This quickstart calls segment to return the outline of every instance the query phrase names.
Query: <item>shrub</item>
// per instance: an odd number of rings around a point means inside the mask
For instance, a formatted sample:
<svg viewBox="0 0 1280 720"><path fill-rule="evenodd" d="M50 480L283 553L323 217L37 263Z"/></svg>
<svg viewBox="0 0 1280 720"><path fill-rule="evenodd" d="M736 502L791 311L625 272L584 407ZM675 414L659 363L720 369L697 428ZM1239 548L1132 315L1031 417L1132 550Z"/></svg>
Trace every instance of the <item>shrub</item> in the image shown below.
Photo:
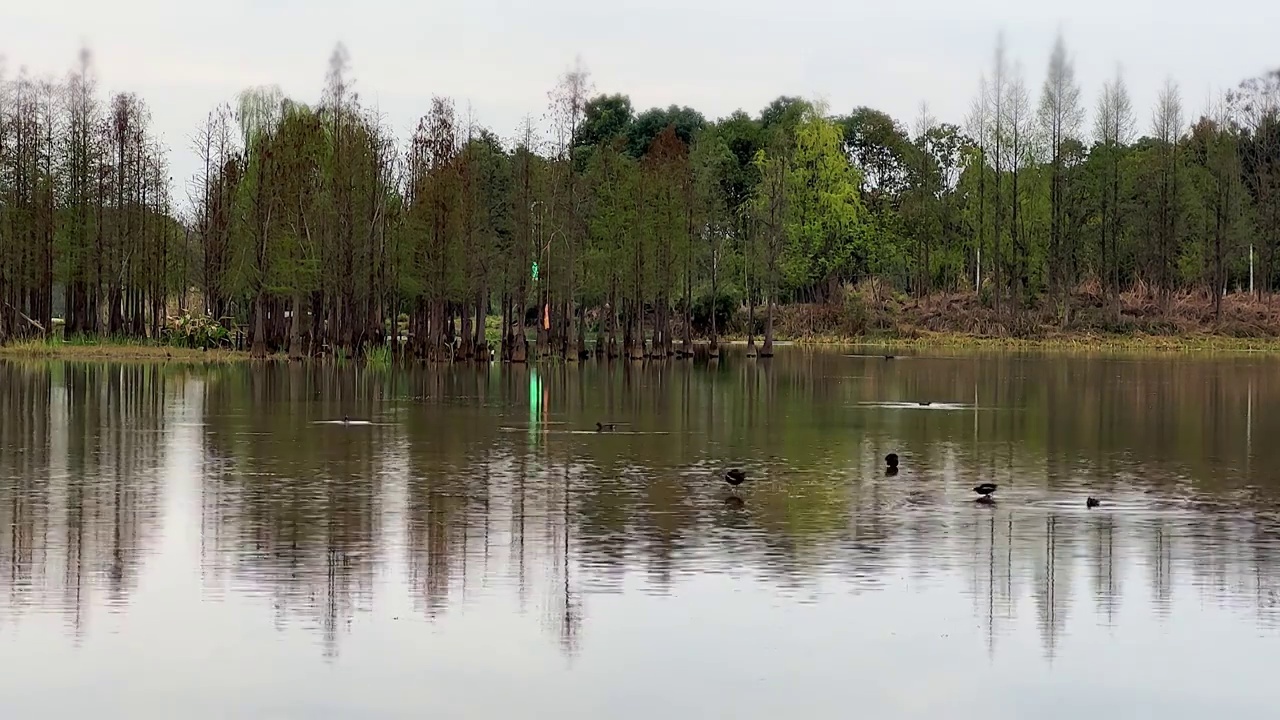
<svg viewBox="0 0 1280 720"><path fill-rule="evenodd" d="M165 330L167 342L175 346L193 348L210 348L231 347L230 331L211 317L187 312L180 316L168 318Z"/></svg>
<svg viewBox="0 0 1280 720"><path fill-rule="evenodd" d="M692 312L692 322L694 331L700 335L708 335L710 330L712 307L712 299L709 292L697 298L694 302ZM716 320L716 326L719 333L723 334L729 326L738 304L734 297L721 292L715 300L714 309Z"/></svg>

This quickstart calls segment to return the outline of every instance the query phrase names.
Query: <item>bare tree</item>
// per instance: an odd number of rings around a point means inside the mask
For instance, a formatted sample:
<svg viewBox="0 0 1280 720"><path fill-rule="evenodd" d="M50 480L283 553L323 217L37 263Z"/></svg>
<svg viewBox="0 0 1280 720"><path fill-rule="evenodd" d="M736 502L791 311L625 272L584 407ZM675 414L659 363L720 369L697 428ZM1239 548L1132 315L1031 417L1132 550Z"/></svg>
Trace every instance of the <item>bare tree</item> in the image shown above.
<svg viewBox="0 0 1280 720"><path fill-rule="evenodd" d="M1075 79L1074 65L1068 56L1063 37L1060 32L1055 40L1041 97L1038 118L1041 132L1047 145L1050 162L1050 227L1048 261L1050 276L1050 292L1063 307L1062 312L1065 319L1065 299L1067 292L1067 272L1071 255L1064 241L1066 218L1065 200L1068 194L1067 175L1064 160L1064 142L1077 139L1084 116L1084 110L1080 98L1080 89Z"/></svg>
<svg viewBox="0 0 1280 720"><path fill-rule="evenodd" d="M976 143L978 171L978 215L974 235L974 292L980 296L982 280L982 252L986 243L987 227L986 206L987 195L986 180L992 140L992 119L989 105L991 98L985 75L979 77L978 93L972 104L966 124L969 133Z"/></svg>
<svg viewBox="0 0 1280 720"><path fill-rule="evenodd" d="M1012 296L1019 304L1027 297L1029 290L1030 248L1025 215L1023 211L1025 184L1020 182L1023 171L1034 162L1035 152L1034 119L1031 112L1029 94L1023 79L1020 65L1015 64L1011 75L1003 108L1005 112L1004 126L1008 133L1008 165L1011 178L1011 212L1010 233L1012 244L1012 255L1009 271Z"/></svg>
<svg viewBox="0 0 1280 720"><path fill-rule="evenodd" d="M99 280L94 273L93 250L91 241L93 222L93 179L101 154L100 144L101 110L96 97L96 82L91 69L91 55L87 49L82 49L76 69L69 74L63 93L63 143L61 155L61 171L64 181L64 202L67 208L67 267L65 332L69 334L97 333L97 289Z"/></svg>
<svg viewBox="0 0 1280 720"><path fill-rule="evenodd" d="M1184 129L1181 99L1178 86L1171 79L1166 82L1159 95L1152 119L1152 135L1158 144L1158 177L1156 219L1157 264L1156 281L1161 300L1162 307L1167 307L1173 280L1174 253L1179 241L1180 210L1178 181L1180 172L1180 144Z"/></svg>
<svg viewBox="0 0 1280 720"><path fill-rule="evenodd" d="M559 319L555 326L560 334L558 343L565 358L569 360L578 360L578 348L583 339L575 329L575 322L580 309L576 307L578 270L576 254L585 237L585 226L583 208L583 196L578 187L578 174L573 155L573 144L578 132L592 88L589 71L578 57L573 66L562 75L557 85L550 93L556 160L562 176L555 189L559 196L553 199L553 207L560 219L558 230L563 239L567 256L562 264L565 293ZM557 238L554 232L549 240L553 245Z"/></svg>
<svg viewBox="0 0 1280 720"><path fill-rule="evenodd" d="M993 229L991 264L993 271L993 298L997 311L1001 309L1001 298L1003 293L1002 270L1004 263L1003 239L1005 215L1005 202L1002 190L1003 171L1008 162L1007 137L1007 108L1010 83L1004 36L1001 32L997 37L991 76L987 86L988 98L986 103L991 120L991 148L994 174Z"/></svg>
<svg viewBox="0 0 1280 720"><path fill-rule="evenodd" d="M1257 274L1261 279L1258 292L1265 295L1270 292L1276 276L1277 262L1280 258L1280 68L1244 81L1229 97L1234 115L1242 127L1241 159L1244 181L1255 205L1256 235L1261 244ZM1251 265L1251 286L1255 274Z"/></svg>

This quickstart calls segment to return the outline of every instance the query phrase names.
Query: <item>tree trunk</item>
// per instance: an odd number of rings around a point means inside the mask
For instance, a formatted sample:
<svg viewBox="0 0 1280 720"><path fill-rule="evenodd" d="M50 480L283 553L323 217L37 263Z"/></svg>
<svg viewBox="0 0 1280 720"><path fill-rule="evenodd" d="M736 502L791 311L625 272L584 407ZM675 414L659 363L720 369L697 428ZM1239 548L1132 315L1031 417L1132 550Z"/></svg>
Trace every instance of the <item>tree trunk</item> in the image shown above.
<svg viewBox="0 0 1280 720"><path fill-rule="evenodd" d="M564 359L571 361L579 360L578 351L578 337L576 327L576 316L575 303L571 297L565 301L563 310L564 320L564 332L563 345Z"/></svg>
<svg viewBox="0 0 1280 720"><path fill-rule="evenodd" d="M251 357L257 359L264 359L267 354L266 342L265 319L266 310L265 303L265 292L259 291L255 301L254 316L254 337L251 352Z"/></svg>
<svg viewBox="0 0 1280 720"><path fill-rule="evenodd" d="M461 302L458 309L461 317L459 341L457 345L456 360L472 360L474 348L473 344L474 338L471 314L472 309L469 303Z"/></svg>
<svg viewBox="0 0 1280 720"><path fill-rule="evenodd" d="M634 344L634 322L632 316L632 303L628 301L625 306L621 311L623 325L622 326L622 349L623 353L626 357L630 357L632 348Z"/></svg>
<svg viewBox="0 0 1280 720"><path fill-rule="evenodd" d="M709 349L709 355L712 357L717 357L719 353L717 331L717 324L716 313L718 301L718 260L713 253L711 276L710 330Z"/></svg>
<svg viewBox="0 0 1280 720"><path fill-rule="evenodd" d="M691 307L692 297L691 276L686 273L685 292L685 299L683 313L682 352L683 356L689 358L693 357L693 348L691 323Z"/></svg>
<svg viewBox="0 0 1280 720"><path fill-rule="evenodd" d="M500 355L502 362L509 362L511 359L511 354L513 349L514 335L512 324L513 304L510 295L504 291L502 298Z"/></svg>
<svg viewBox="0 0 1280 720"><path fill-rule="evenodd" d="M475 311L476 323L473 342L475 360L488 363L491 355L487 339L486 328L487 309L485 300L488 296L487 290L482 288L477 294L475 301Z"/></svg>
<svg viewBox="0 0 1280 720"><path fill-rule="evenodd" d="M773 356L774 336L774 310L775 304L772 291L766 299L767 309L765 332L764 342L758 356L767 358Z"/></svg>
<svg viewBox="0 0 1280 720"><path fill-rule="evenodd" d="M631 312L631 322L628 324L634 326L631 344L628 353L629 358L633 360L643 360L646 354L646 344L644 332L644 308L642 302L637 302L633 304Z"/></svg>
<svg viewBox="0 0 1280 720"><path fill-rule="evenodd" d="M610 359L617 357L617 332L618 318L617 295L615 289L610 292L608 307L606 308L607 330L607 336L605 350L605 356Z"/></svg>
<svg viewBox="0 0 1280 720"><path fill-rule="evenodd" d="M290 360L295 361L301 360L303 356L302 341L302 324L304 320L305 312L303 308L303 295L296 291L293 296L292 307L292 318L288 356Z"/></svg>

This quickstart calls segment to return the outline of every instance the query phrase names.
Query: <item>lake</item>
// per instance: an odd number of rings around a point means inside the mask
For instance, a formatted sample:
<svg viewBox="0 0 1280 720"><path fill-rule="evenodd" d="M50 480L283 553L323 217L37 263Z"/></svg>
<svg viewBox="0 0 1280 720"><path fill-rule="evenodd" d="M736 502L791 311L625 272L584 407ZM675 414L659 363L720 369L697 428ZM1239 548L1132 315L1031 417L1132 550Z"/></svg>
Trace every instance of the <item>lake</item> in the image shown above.
<svg viewBox="0 0 1280 720"><path fill-rule="evenodd" d="M718 363L605 364L377 369L330 365L173 365L0 361L0 690L6 717L37 718L845 718L1267 717L1280 699L1274 673L1280 623L1280 360L1259 356L960 354L879 355L783 348L769 361L732 353ZM749 481L733 491L720 478L726 467L744 468ZM978 482L998 482L994 505L974 503ZM893 451L903 458L900 474L886 477L883 457Z"/></svg>

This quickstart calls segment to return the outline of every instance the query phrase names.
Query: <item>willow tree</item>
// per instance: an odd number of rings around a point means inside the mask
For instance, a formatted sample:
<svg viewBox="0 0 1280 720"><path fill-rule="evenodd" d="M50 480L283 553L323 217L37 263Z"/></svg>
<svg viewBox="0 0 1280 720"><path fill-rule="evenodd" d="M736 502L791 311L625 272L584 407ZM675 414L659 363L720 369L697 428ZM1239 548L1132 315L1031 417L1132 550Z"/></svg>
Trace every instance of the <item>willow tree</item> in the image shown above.
<svg viewBox="0 0 1280 720"><path fill-rule="evenodd" d="M851 165L843 151L841 128L826 118L821 105L806 110L794 132L794 145L786 167L785 206L785 275L792 287L815 289L827 298L833 297L840 281L866 270L867 247L866 214L858 192L862 181L859 171Z"/></svg>
<svg viewBox="0 0 1280 720"><path fill-rule="evenodd" d="M253 299L253 335L251 356L262 359L267 353L266 323L267 305L267 282L270 271L268 246L274 226L278 180L276 166L277 150L272 147L275 133L282 114L283 94L276 86L247 89L238 98L237 117L247 161L247 171L242 189L246 206L244 224L247 231L251 258L249 285Z"/></svg>

